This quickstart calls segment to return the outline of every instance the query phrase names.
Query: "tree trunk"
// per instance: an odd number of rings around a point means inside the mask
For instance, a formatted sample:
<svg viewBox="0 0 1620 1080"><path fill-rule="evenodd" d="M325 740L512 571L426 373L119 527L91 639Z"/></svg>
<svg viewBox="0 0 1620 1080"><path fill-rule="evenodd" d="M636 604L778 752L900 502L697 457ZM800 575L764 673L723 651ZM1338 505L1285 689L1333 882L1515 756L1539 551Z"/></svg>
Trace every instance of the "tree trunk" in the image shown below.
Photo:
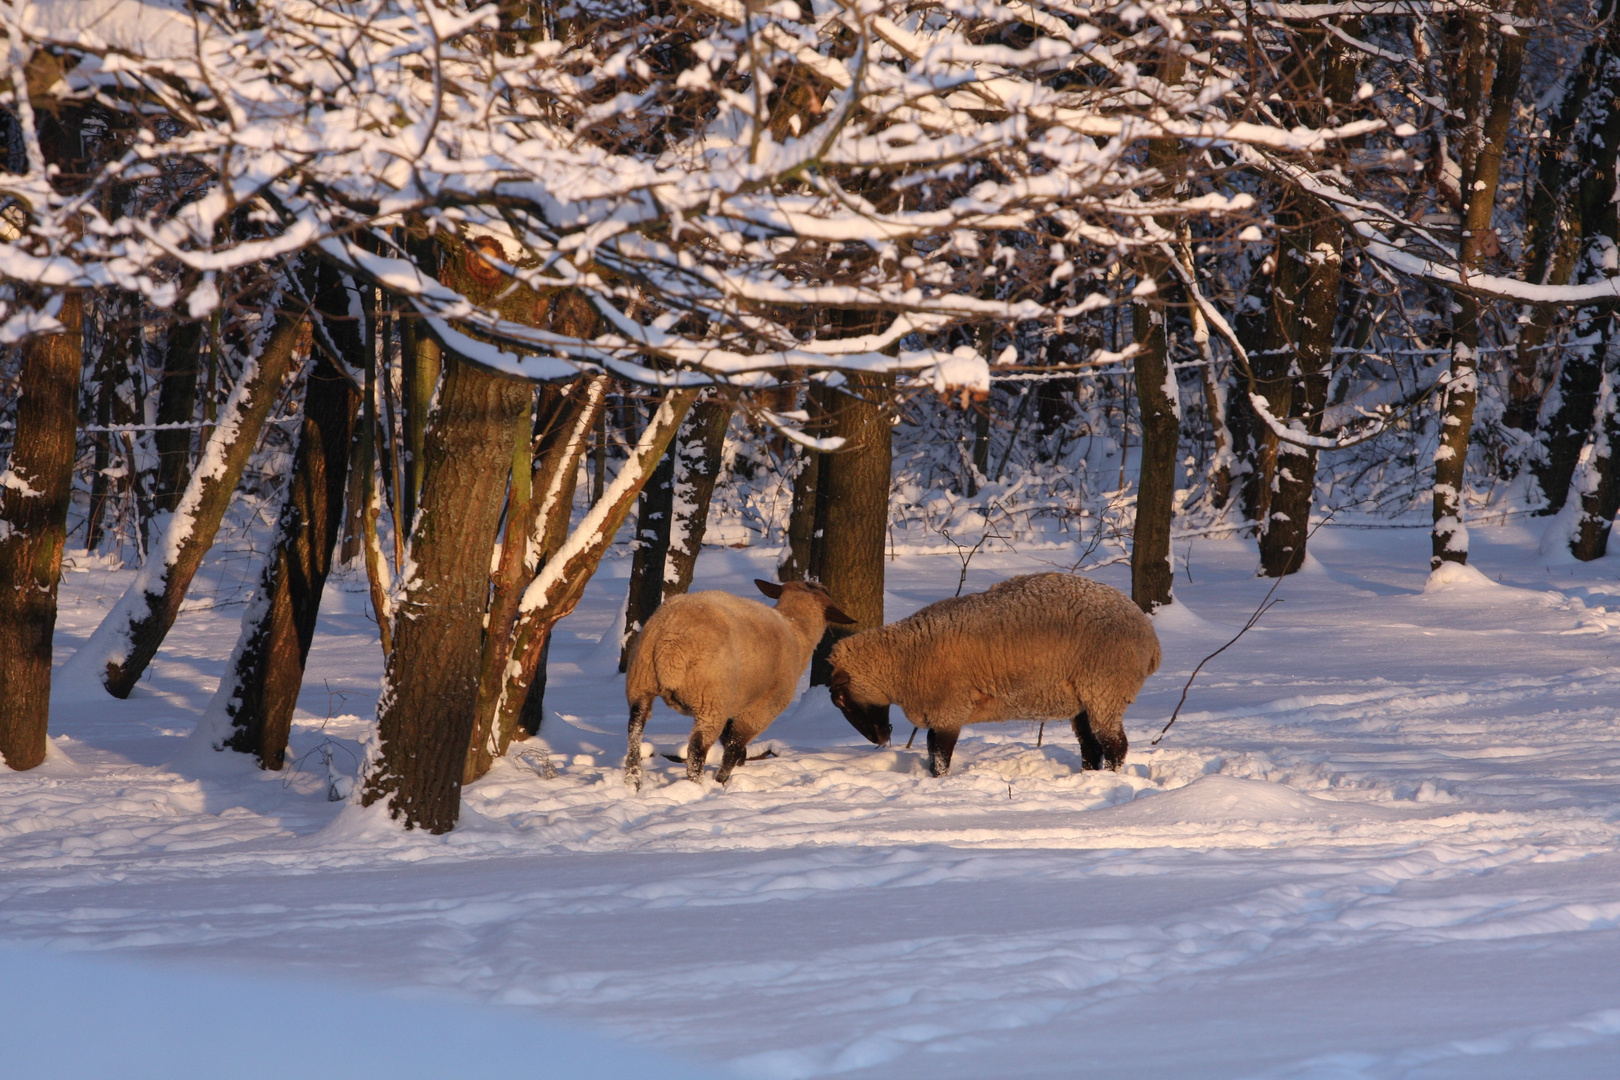
<svg viewBox="0 0 1620 1080"><path fill-rule="evenodd" d="M1580 514L1570 539L1570 550L1578 560L1591 561L1605 556L1614 517L1620 510L1620 468L1616 467L1620 442L1620 376L1612 356L1605 372L1594 424L1594 439L1590 455L1583 469L1585 476L1578 476L1572 486L1571 497L1579 500ZM1612 321L1605 334L1605 344L1614 339Z"/></svg>
<svg viewBox="0 0 1620 1080"><path fill-rule="evenodd" d="M257 595L244 616L241 633L226 680L222 704L231 729L222 747L254 755L262 769L279 770L285 764L285 752L326 580L341 527L352 438L358 401L351 379L333 363L322 344L334 345L346 366L364 367L366 357L361 328L349 318L351 286L330 265L322 264L316 302L326 333L317 330L291 479L283 500L274 546L262 572Z"/></svg>
<svg viewBox="0 0 1620 1080"><path fill-rule="evenodd" d="M1332 369L1332 352L1341 281L1343 230L1337 218L1324 209L1309 231L1306 253L1289 248L1283 257L1303 258L1306 262L1298 268L1299 286L1293 360L1297 373L1290 395L1289 426L1311 435L1319 435ZM1314 499L1317 450L1276 439L1276 470L1269 512L1259 543L1262 572L1266 577L1279 577L1299 571L1303 564L1309 532L1309 518Z"/></svg>
<svg viewBox="0 0 1620 1080"><path fill-rule="evenodd" d="M1566 212L1579 229L1580 256L1575 262L1575 276L1583 283L1601 280L1613 271L1604 265L1620 238L1614 201L1620 145L1620 60L1612 51L1620 45L1620 20L1616 20L1605 39L1612 47L1601 54L1596 83L1584 101L1575 142L1579 168L1566 192L1570 197ZM1575 313L1575 340L1580 343L1566 348L1553 396L1546 402L1550 411L1538 432L1539 454L1530 464L1547 502L1544 513L1554 514L1562 509L1574 483L1585 485L1586 479L1576 480L1577 464L1588 437L1601 438L1601 423L1596 423L1606 363L1606 344L1612 331L1612 309L1586 306Z"/></svg>
<svg viewBox="0 0 1620 1080"><path fill-rule="evenodd" d="M1138 400L1142 433L1136 509L1131 552L1132 598L1145 613L1173 602L1173 571L1170 542L1179 443L1180 409L1176 378L1170 366L1162 293L1155 293L1156 300L1137 301L1133 309L1134 340L1138 348L1135 358L1135 387ZM1143 276L1159 281L1161 289L1168 286L1169 270L1166 258L1155 255L1143 257Z"/></svg>
<svg viewBox="0 0 1620 1080"><path fill-rule="evenodd" d="M670 543L670 531L674 502L675 459L679 441L672 441L669 449L660 460L640 495L635 532L635 544L627 597L625 628L621 639L620 672L626 671L630 651L646 622L662 602L665 565Z"/></svg>
<svg viewBox="0 0 1620 1080"><path fill-rule="evenodd" d="M823 507L818 490L824 470L825 453L801 446L796 449L800 467L795 475L785 549L778 571L779 581L821 581ZM818 382L812 382L806 390L805 405L809 420L802 426L805 433L825 438L829 421L827 402L832 393Z"/></svg>
<svg viewBox="0 0 1620 1080"><path fill-rule="evenodd" d="M410 569L393 627L393 643L378 709L379 748L366 776L363 804L387 799L390 815L410 829L420 827L432 833L446 833L457 821L466 755L474 725L491 557L509 473L513 430L531 400L532 387L464 363L451 354L424 447L421 490L409 550Z"/></svg>
<svg viewBox="0 0 1620 1080"><path fill-rule="evenodd" d="M157 411L157 424L189 424L194 418L200 370L200 359L204 328L201 322L192 321L175 324L169 331ZM153 495L154 507L160 511L174 512L178 507L190 480L193 430L189 428L160 429L153 436L158 458L157 475Z"/></svg>
<svg viewBox="0 0 1620 1080"><path fill-rule="evenodd" d="M14 441L8 468L0 476L0 757L13 770L32 769L46 756L53 640L67 516L72 494L78 392L83 361L83 299L79 292L65 294L58 317L64 332L32 338L23 345Z"/></svg>
<svg viewBox="0 0 1620 1080"><path fill-rule="evenodd" d="M507 662L487 665L482 673L478 702L478 723L474 734L481 748L481 767L487 769L488 759L505 754L511 742L540 733L546 680L545 665L550 643L550 626L538 627L534 613L522 611L523 594L561 549L569 534L578 470L606 401L607 378L593 375L577 381L545 410L548 420L542 425L534 480L528 547L524 565L527 574L500 643Z"/></svg>
<svg viewBox="0 0 1620 1080"><path fill-rule="evenodd" d="M164 542L152 552L125 594L63 671L81 679L98 679L114 697L126 698L158 650L178 614L186 592L214 538L290 367L306 309L278 292L270 301L277 314L268 315L217 427L210 433L199 469L193 473L180 503L168 522Z"/></svg>
<svg viewBox="0 0 1620 1080"><path fill-rule="evenodd" d="M1176 483L1181 415L1177 379L1171 366L1166 331L1166 293L1173 280L1170 259L1155 245L1142 249L1140 272L1143 282L1154 282L1156 290L1133 304L1133 341L1138 349L1134 364L1134 380L1142 435L1135 520L1133 526L1131 559L1132 598L1145 613L1173 602L1173 568L1170 540ZM1152 194L1163 198L1183 189L1184 150L1176 139L1150 139L1145 159L1149 169L1161 177ZM1153 74L1168 87L1181 83L1186 63L1176 43L1168 43ZM1174 222L1160 221L1160 227L1173 228Z"/></svg>
<svg viewBox="0 0 1620 1080"><path fill-rule="evenodd" d="M510 633L512 661L492 704L493 755L503 754L519 730L537 731L540 708L536 685L543 691L543 676L536 675L544 661L553 627L575 609L589 580L662 455L675 436L698 391L668 390L622 469L572 532L563 494L571 504L574 477L597 417L603 411L606 379L593 377L580 386L577 409L568 425L561 425L556 452L546 455L535 520L547 524L541 567L525 589Z"/></svg>
<svg viewBox="0 0 1620 1080"><path fill-rule="evenodd" d="M822 510L820 578L837 606L856 621L852 626L831 627L814 654L812 685L825 685L832 675L826 657L835 642L846 635L883 625L885 557L892 461L892 430L884 404L894 385L893 376L849 374L846 392L832 391L830 434L845 439L842 449L823 455L823 469L817 484L817 501Z"/></svg>
<svg viewBox="0 0 1620 1080"><path fill-rule="evenodd" d="M725 435L733 408L730 401L711 394L693 407L682 428L642 492L637 517L637 542L629 585L625 632L621 650L620 671L625 670L630 652L643 626L666 598L688 591L705 531L710 499L717 479Z"/></svg>
<svg viewBox="0 0 1620 1080"><path fill-rule="evenodd" d="M664 598L689 591L703 542L713 493L719 476L726 435L735 404L715 390L698 400L678 437L671 532L664 574Z"/></svg>
<svg viewBox="0 0 1620 1080"><path fill-rule="evenodd" d="M1472 45L1466 52L1462 83L1467 89L1461 187L1465 203L1459 261L1465 273L1482 268L1493 236L1492 222L1503 154L1517 94L1528 25L1512 36L1502 36L1487 96L1483 90L1487 61L1483 44L1485 29L1481 16L1465 16ZM1461 519L1467 460L1481 368L1480 302L1468 294L1454 294L1451 363L1441 399L1441 436L1435 459L1431 570L1448 561L1466 564L1468 557L1468 532ZM1514 13L1524 17L1532 13L1531 0L1518 0Z"/></svg>
<svg viewBox="0 0 1620 1080"><path fill-rule="evenodd" d="M1608 29L1589 44L1569 76L1544 128L1547 137L1540 140L1525 225L1523 278L1528 282L1561 286L1568 284L1582 245L1581 200L1572 179L1578 179L1582 166L1576 165L1574 178L1564 162L1571 144L1584 127L1588 139L1592 125L1613 109L1612 97L1591 93L1600 72L1608 72L1620 44L1620 21L1614 20L1614 0L1603 0L1594 22ZM1562 310L1549 305L1528 309L1529 322L1519 331L1504 423L1526 431L1536 428L1543 397L1544 347ZM1550 502L1561 504L1567 487L1542 488ZM1585 163L1590 146L1583 146L1575 161Z"/></svg>
<svg viewBox="0 0 1620 1080"><path fill-rule="evenodd" d="M487 772L492 762L488 732L489 711L485 707L486 687L498 686L510 660L510 627L515 618L523 587L530 576L528 558L533 521L533 474L534 402L531 394L530 413L514 426L502 543L485 621L473 733L469 740L462 784L470 784ZM554 413L561 392L549 385L541 390L542 414Z"/></svg>

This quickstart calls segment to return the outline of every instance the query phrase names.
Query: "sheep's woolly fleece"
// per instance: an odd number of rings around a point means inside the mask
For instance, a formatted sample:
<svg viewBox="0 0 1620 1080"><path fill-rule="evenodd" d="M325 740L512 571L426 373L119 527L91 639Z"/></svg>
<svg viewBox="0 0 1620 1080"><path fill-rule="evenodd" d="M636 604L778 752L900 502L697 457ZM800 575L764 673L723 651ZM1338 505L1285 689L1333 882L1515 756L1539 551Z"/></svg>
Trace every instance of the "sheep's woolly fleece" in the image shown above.
<svg viewBox="0 0 1620 1080"><path fill-rule="evenodd" d="M377 814L326 800L329 773L352 773L373 706L380 663L359 580L323 616L292 741L297 768L268 775L189 741L235 639L237 608L188 611L137 694L121 703L82 686L60 688L48 762L30 773L0 772L0 945L169 962L205 980L221 966L321 984L321 993L372 986L609 1031L655 1053L686 1056L716 1076L920 1078L1174 1076L1185 1080L1612 1077L1620 1035L1620 562L1547 564L1529 529L1473 528L1472 574L1428 582L1426 529L1324 528L1306 568L1278 589L1285 602L1203 672L1167 741L1149 750L1194 664L1230 637L1268 589L1248 541L1197 541L1177 575L1177 604L1155 617L1165 661L1126 716L1134 748L1122 773L1080 773L1073 742L1019 723L967 729L948 779L929 779L921 751L865 746L816 688L787 711L763 741L779 756L740 768L728 789L685 782L680 765L659 761L640 797L622 786L624 716L615 637L626 563L610 562L556 639L545 741L561 775L548 780L531 744L467 790L461 828L441 838L402 833ZM960 565L952 556L901 556L887 565L891 619L954 592ZM130 577L102 569L68 572L59 658L85 637ZM774 553L710 549L700 559L698 586L748 594ZM968 590L1079 557L1043 552L973 559ZM96 1037L81 1008L45 1012L31 1036L71 1047ZM315 1004L274 1027L290 1062L330 1018ZM689 722L658 706L648 736L664 750L683 743ZM546 1040L514 1024L511 1037L538 1065L556 1056Z"/></svg>

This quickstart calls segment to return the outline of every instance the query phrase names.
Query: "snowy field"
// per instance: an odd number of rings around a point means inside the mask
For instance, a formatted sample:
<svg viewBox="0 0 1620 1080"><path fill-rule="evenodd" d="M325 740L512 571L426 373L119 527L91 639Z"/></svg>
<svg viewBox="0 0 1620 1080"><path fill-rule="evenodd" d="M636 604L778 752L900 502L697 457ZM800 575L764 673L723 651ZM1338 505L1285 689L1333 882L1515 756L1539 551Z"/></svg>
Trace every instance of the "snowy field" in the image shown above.
<svg viewBox="0 0 1620 1080"><path fill-rule="evenodd" d="M816 688L788 710L728 788L689 785L662 759L639 798L621 785L625 708L612 637L628 560L609 562L554 643L545 740L559 772L548 780L532 742L467 792L461 828L442 838L403 833L374 813L328 800L329 770L355 772L382 665L358 581L329 597L292 741L298 769L270 775L189 742L235 639L239 605L188 612L129 702L60 687L46 765L0 776L0 963L22 972L45 951L162 962L176 969L453 1001L608 1033L697 1064L697 1074L751 1077L1013 1078L1099 1076L1202 1078L1614 1078L1620 1066L1620 557L1583 566L1538 556L1536 527L1476 528L1472 572L1426 591L1427 529L1327 527L1315 536L1311 564L1277 591L1285 602L1204 671L1164 744L1149 748L1194 664L1233 634L1267 590L1246 540L1178 541L1177 606L1157 619L1166 659L1126 718L1132 749L1123 774L1082 774L1072 732L1056 725L969 728L948 779L927 777L923 750L865 745ZM65 575L58 660L83 641L131 573L92 567ZM961 563L945 555L903 555L890 564L890 620L955 591ZM707 549L697 585L753 594L750 578L772 576L772 551ZM977 556L967 587L1073 562L1077 551ZM686 722L659 706L648 732L663 751L685 743ZM105 998L59 1020L68 1035L119 1004ZM283 1019L269 1040L293 1052L306 1032ZM529 1059L547 1076L546 1039L536 1034ZM1125 586L1124 566L1098 576Z"/></svg>

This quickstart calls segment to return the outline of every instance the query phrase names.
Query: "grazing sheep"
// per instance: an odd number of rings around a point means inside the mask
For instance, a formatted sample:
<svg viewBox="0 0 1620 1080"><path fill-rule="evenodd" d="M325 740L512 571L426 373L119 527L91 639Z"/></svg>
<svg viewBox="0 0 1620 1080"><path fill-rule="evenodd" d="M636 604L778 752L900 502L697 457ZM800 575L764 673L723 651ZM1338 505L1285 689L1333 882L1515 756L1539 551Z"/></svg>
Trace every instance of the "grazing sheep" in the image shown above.
<svg viewBox="0 0 1620 1080"><path fill-rule="evenodd" d="M1118 589L1060 572L1015 577L984 592L939 601L900 621L848 637L830 651L832 699L855 728L876 745L890 740L889 704L899 704L913 725L926 728L932 775L946 776L961 728L967 724L1015 719L1070 719L1080 743L1083 767L1119 769L1128 751L1122 715L1162 657L1152 622Z"/></svg>
<svg viewBox="0 0 1620 1080"><path fill-rule="evenodd" d="M676 596L664 602L646 624L633 647L627 665L626 694L630 709L625 780L634 790L641 788L641 737L655 696L694 721L687 757L687 779L700 781L708 751L717 737L722 740L725 755L715 779L725 784L734 768L746 760L746 745L766 728L791 701L798 682L829 622L848 624L854 621L834 606L824 586L801 582L774 583L755 579L762 593L777 601L775 608L717 590Z"/></svg>

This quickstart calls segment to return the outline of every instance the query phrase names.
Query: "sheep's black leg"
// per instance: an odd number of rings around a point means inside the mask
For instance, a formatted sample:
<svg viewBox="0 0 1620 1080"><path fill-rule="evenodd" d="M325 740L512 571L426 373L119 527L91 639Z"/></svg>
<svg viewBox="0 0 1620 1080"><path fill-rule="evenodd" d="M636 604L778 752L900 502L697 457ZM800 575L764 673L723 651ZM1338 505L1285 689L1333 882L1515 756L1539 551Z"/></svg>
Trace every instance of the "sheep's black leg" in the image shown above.
<svg viewBox="0 0 1620 1080"><path fill-rule="evenodd" d="M927 743L929 754L931 775L935 777L943 777L949 774L952 756L959 732L955 730L938 730L928 729Z"/></svg>
<svg viewBox="0 0 1620 1080"><path fill-rule="evenodd" d="M701 726L695 726L689 741L687 752L687 779L696 782L701 782L710 743L704 739Z"/></svg>
<svg viewBox="0 0 1620 1080"><path fill-rule="evenodd" d="M1102 767L1104 748L1094 733L1088 712L1082 709L1072 720L1072 725L1080 744L1083 769L1097 770Z"/></svg>
<svg viewBox="0 0 1620 1080"><path fill-rule="evenodd" d="M629 719L627 749L625 761L625 783L634 790L639 791L642 780L642 761L641 748L642 738L651 706L651 698L632 704Z"/></svg>
<svg viewBox="0 0 1620 1080"><path fill-rule="evenodd" d="M747 755L746 740L737 732L734 721L728 721L721 735L721 741L724 748L724 755L722 763L716 775L716 780L723 785L728 781L733 770L744 763Z"/></svg>

